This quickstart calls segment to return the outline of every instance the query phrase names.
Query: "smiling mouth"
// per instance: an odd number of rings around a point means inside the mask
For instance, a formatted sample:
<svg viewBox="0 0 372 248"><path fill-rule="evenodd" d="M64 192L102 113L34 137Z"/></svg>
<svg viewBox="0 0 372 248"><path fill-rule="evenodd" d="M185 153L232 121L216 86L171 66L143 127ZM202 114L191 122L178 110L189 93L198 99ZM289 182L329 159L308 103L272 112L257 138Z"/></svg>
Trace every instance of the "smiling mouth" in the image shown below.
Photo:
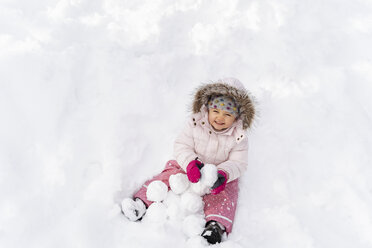
<svg viewBox="0 0 372 248"><path fill-rule="evenodd" d="M214 122L218 125L224 125L226 123L222 123Z"/></svg>

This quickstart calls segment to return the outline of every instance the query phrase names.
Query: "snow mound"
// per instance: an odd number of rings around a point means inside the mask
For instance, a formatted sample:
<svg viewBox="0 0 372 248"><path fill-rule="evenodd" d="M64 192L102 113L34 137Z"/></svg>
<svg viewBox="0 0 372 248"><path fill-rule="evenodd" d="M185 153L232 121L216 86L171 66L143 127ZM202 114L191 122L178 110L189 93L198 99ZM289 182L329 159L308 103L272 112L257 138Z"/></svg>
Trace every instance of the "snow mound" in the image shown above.
<svg viewBox="0 0 372 248"><path fill-rule="evenodd" d="M181 203L184 209L185 209L191 213L196 213L202 210L203 208L204 203L201 197L197 194L190 191L188 191L181 195Z"/></svg>
<svg viewBox="0 0 372 248"><path fill-rule="evenodd" d="M144 221L155 222L162 222L166 221L167 217L167 209L164 203L160 202L155 202L149 206L147 210L147 212L144 219L146 220Z"/></svg>
<svg viewBox="0 0 372 248"><path fill-rule="evenodd" d="M169 219L178 221L182 220L186 217L187 213L187 212L181 205L181 196L177 194L176 195L173 191L169 191L166 199L163 201L165 205L167 208L167 214L169 218Z"/></svg>
<svg viewBox="0 0 372 248"><path fill-rule="evenodd" d="M186 247L194 247L192 248L204 247L209 246L209 245L206 239L201 236L198 235L193 237L187 240Z"/></svg>
<svg viewBox="0 0 372 248"><path fill-rule="evenodd" d="M183 230L185 234L189 237L198 236L203 232L206 222L203 215L195 214L194 215L190 215L186 217L183 221Z"/></svg>

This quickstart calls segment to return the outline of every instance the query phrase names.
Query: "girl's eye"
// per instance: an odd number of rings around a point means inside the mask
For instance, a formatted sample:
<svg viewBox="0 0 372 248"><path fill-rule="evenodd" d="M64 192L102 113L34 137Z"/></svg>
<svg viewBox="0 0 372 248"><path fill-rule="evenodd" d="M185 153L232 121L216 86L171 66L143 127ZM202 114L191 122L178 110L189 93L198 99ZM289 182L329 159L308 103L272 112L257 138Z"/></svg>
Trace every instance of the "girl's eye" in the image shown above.
<svg viewBox="0 0 372 248"><path fill-rule="evenodd" d="M219 113L217 112L219 111L215 110L212 112Z"/></svg>

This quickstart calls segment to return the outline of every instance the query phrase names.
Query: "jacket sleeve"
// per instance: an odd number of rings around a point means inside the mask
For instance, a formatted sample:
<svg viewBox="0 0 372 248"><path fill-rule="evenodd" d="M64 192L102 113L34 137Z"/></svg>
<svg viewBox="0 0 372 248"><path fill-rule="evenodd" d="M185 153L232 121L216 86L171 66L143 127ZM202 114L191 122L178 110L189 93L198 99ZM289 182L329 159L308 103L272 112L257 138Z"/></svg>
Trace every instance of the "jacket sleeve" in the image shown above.
<svg viewBox="0 0 372 248"><path fill-rule="evenodd" d="M173 154L176 160L183 170L186 172L186 169L190 161L194 160L197 156L194 149L193 129L192 124L193 126L193 122L189 121L181 132L176 139L174 145L174 154Z"/></svg>
<svg viewBox="0 0 372 248"><path fill-rule="evenodd" d="M247 168L248 160L248 139L246 136L246 138L236 145L234 147L230 152L228 160L218 165L217 166L218 169L221 169L227 172L229 177L228 182L232 181L240 177Z"/></svg>

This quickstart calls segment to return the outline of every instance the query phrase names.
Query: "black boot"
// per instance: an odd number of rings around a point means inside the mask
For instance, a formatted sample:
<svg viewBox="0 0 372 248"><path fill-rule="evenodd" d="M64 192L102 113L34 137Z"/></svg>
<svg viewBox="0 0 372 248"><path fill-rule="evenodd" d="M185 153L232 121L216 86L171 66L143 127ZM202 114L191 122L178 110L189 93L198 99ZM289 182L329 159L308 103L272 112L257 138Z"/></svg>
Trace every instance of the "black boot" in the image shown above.
<svg viewBox="0 0 372 248"><path fill-rule="evenodd" d="M222 236L225 231L222 225L215 221L212 220L208 222L207 221L206 226L202 234L200 235L203 237L209 242L207 243L213 244L220 243L222 239Z"/></svg>

